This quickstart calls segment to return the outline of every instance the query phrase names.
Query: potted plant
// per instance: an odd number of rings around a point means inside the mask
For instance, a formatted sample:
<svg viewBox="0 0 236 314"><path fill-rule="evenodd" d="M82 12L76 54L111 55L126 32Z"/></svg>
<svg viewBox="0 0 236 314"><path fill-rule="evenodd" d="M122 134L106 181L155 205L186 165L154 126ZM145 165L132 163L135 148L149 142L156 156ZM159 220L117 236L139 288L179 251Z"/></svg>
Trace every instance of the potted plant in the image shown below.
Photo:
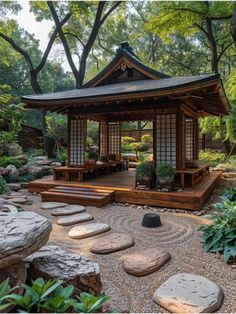
<svg viewBox="0 0 236 314"><path fill-rule="evenodd" d="M146 186L149 189L155 188L156 174L154 165L148 162L141 162L143 163L139 163L136 168L136 187L138 187L140 185Z"/></svg>
<svg viewBox="0 0 236 314"><path fill-rule="evenodd" d="M89 160L93 160L97 161L98 159L98 153L94 151L89 151L88 154L88 158Z"/></svg>
<svg viewBox="0 0 236 314"><path fill-rule="evenodd" d="M157 167L156 172L158 181L160 184L164 184L169 185L172 183L173 183L176 172L175 168L170 164L166 163L160 163Z"/></svg>

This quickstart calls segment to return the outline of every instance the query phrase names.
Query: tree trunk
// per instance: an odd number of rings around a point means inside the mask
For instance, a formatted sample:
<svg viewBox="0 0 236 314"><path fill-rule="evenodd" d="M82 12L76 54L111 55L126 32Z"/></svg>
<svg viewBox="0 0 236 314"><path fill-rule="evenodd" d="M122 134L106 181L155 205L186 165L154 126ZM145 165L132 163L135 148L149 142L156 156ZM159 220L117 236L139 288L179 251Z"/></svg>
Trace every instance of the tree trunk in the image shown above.
<svg viewBox="0 0 236 314"><path fill-rule="evenodd" d="M41 121L41 125L43 140L43 152L48 155L49 149L48 141L47 137L46 124L46 114L45 110L40 110ZM37 77L37 72L33 70L31 70L30 73L30 82L33 89L36 94L42 94L43 92L38 82Z"/></svg>

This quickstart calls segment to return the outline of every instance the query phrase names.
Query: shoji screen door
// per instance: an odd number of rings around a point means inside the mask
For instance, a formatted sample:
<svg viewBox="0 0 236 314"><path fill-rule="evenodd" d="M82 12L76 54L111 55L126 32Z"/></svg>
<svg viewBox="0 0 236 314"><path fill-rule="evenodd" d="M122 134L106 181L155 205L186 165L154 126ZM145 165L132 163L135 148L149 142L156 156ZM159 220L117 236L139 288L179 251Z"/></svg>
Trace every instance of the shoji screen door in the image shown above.
<svg viewBox="0 0 236 314"><path fill-rule="evenodd" d="M108 150L109 154L120 154L121 152L121 127L120 122L109 122L108 125Z"/></svg>
<svg viewBox="0 0 236 314"><path fill-rule="evenodd" d="M160 114L156 115L156 161L157 165L163 162L169 163L176 167L176 114Z"/></svg>
<svg viewBox="0 0 236 314"><path fill-rule="evenodd" d="M69 119L69 137L70 141L69 146L69 166L81 166L85 164L86 139L87 127L87 120L85 119L81 119L78 117L73 117Z"/></svg>
<svg viewBox="0 0 236 314"><path fill-rule="evenodd" d="M100 122L99 130L100 132L99 146L100 152L100 156L106 156L108 153L108 123L106 122Z"/></svg>

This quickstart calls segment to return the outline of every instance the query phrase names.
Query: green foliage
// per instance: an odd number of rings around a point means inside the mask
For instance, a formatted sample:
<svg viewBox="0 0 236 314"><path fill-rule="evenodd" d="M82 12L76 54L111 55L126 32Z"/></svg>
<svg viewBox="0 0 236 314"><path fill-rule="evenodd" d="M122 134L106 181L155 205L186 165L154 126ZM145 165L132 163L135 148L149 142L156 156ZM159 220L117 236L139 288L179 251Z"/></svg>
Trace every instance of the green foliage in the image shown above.
<svg viewBox="0 0 236 314"><path fill-rule="evenodd" d="M175 168L170 164L166 163L160 163L157 167L156 172L157 176L162 178L171 177L175 176L176 172Z"/></svg>
<svg viewBox="0 0 236 314"><path fill-rule="evenodd" d="M54 151L56 151L56 154L58 158L60 157L60 153L62 148L62 141L66 142L67 140L67 121L65 116L59 115L51 115L46 117L47 127L47 131L49 136L53 138L55 142Z"/></svg>
<svg viewBox="0 0 236 314"><path fill-rule="evenodd" d="M23 165L21 161L20 160L13 157L7 156L3 156L1 157L0 158L0 167L4 167L4 168L8 166L9 165L13 165L17 168L19 168Z"/></svg>
<svg viewBox="0 0 236 314"><path fill-rule="evenodd" d="M226 197L221 197L222 201L221 203L215 204L215 208L221 211L221 214L213 216L212 220L213 220L212 224L200 226L200 229L203 233L204 247L205 251L210 252L214 252L214 253L218 252L223 254L225 262L227 262L236 257L236 202L231 202Z"/></svg>
<svg viewBox="0 0 236 314"><path fill-rule="evenodd" d="M151 135L149 134L145 134L141 137L141 141L145 143L152 144L153 143L153 139Z"/></svg>
<svg viewBox="0 0 236 314"><path fill-rule="evenodd" d="M16 287L12 289L9 284L9 279L5 279L0 285L0 312L4 312L5 309L11 304L7 302L7 301L9 294L14 291L17 287Z"/></svg>
<svg viewBox="0 0 236 314"><path fill-rule="evenodd" d="M0 195L5 194L10 194L11 191L8 185L7 184L6 180L0 175Z"/></svg>
<svg viewBox="0 0 236 314"><path fill-rule="evenodd" d="M221 196L224 198L227 198L228 200L232 202L232 201L236 201L236 188L230 188L226 189L222 194L221 192Z"/></svg>
<svg viewBox="0 0 236 314"><path fill-rule="evenodd" d="M95 145L98 145L99 126L100 125L96 122L92 121L88 121L87 124L87 136L92 139L93 143L91 144Z"/></svg>
<svg viewBox="0 0 236 314"><path fill-rule="evenodd" d="M225 153L219 152L208 150L203 150L199 152L199 161L203 163L209 163L210 166L214 167L225 159Z"/></svg>
<svg viewBox="0 0 236 314"><path fill-rule="evenodd" d="M134 142L136 143L131 143L130 145L131 149L137 152L143 152L148 151L149 147L150 148L149 144L141 142Z"/></svg>
<svg viewBox="0 0 236 314"><path fill-rule="evenodd" d="M9 281L5 280L0 286L0 311L6 309L9 305L13 305L21 313L40 313L44 312L51 313L63 313L67 312L90 313L98 312L101 307L109 299L104 293L98 296L94 296L88 293L82 293L74 299L72 297L74 290L74 286L72 285L62 286L63 282L60 280L50 280L46 281L41 278L39 278L33 281L31 285L23 284L22 287L24 291L22 295L10 293L16 288L11 289L9 285Z"/></svg>
<svg viewBox="0 0 236 314"><path fill-rule="evenodd" d="M62 287L62 281L50 280L46 282L41 278L34 280L31 286L24 284L22 286L24 289L24 294L22 295L14 294L10 295L8 299L18 308L19 312L35 313L44 312L62 313L68 310L69 307L71 307L71 300L70 298L73 292L73 286L68 286L65 288Z"/></svg>
<svg viewBox="0 0 236 314"><path fill-rule="evenodd" d="M136 178L141 179L149 178L151 179L155 179L156 177L155 169L154 165L148 162L141 162L143 163L139 163L136 168Z"/></svg>
<svg viewBox="0 0 236 314"><path fill-rule="evenodd" d="M88 159L93 160L91 159L95 160L98 160L98 153L94 151L89 151L87 155Z"/></svg>
<svg viewBox="0 0 236 314"><path fill-rule="evenodd" d="M104 303L109 299L104 293L99 295L100 296L96 296L83 292L85 293L81 293L79 297L78 296L79 303L75 303L74 306L74 310L79 313L92 313L99 312L99 311Z"/></svg>
<svg viewBox="0 0 236 314"><path fill-rule="evenodd" d="M128 136L122 136L121 139L122 144L129 144L135 142L135 138Z"/></svg>
<svg viewBox="0 0 236 314"><path fill-rule="evenodd" d="M21 124L23 117L23 109L22 105L11 104L14 100L14 99L9 93L11 92L11 88L7 85L1 85L0 83L0 124L7 127L7 131L5 131L1 130L0 137L0 143L14 143L18 141L18 135L21 129Z"/></svg>

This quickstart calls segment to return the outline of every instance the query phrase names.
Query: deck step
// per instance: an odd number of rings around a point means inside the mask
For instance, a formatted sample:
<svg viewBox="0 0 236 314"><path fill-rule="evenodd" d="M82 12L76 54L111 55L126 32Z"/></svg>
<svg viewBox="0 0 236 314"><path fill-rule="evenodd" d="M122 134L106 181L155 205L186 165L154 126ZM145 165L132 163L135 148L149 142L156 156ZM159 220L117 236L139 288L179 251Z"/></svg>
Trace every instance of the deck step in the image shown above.
<svg viewBox="0 0 236 314"><path fill-rule="evenodd" d="M41 193L43 203L44 202L48 202L52 201L63 202L70 204L76 204L88 206L94 206L100 208L114 201L114 190L108 190L104 189L77 187L69 187L57 186Z"/></svg>

